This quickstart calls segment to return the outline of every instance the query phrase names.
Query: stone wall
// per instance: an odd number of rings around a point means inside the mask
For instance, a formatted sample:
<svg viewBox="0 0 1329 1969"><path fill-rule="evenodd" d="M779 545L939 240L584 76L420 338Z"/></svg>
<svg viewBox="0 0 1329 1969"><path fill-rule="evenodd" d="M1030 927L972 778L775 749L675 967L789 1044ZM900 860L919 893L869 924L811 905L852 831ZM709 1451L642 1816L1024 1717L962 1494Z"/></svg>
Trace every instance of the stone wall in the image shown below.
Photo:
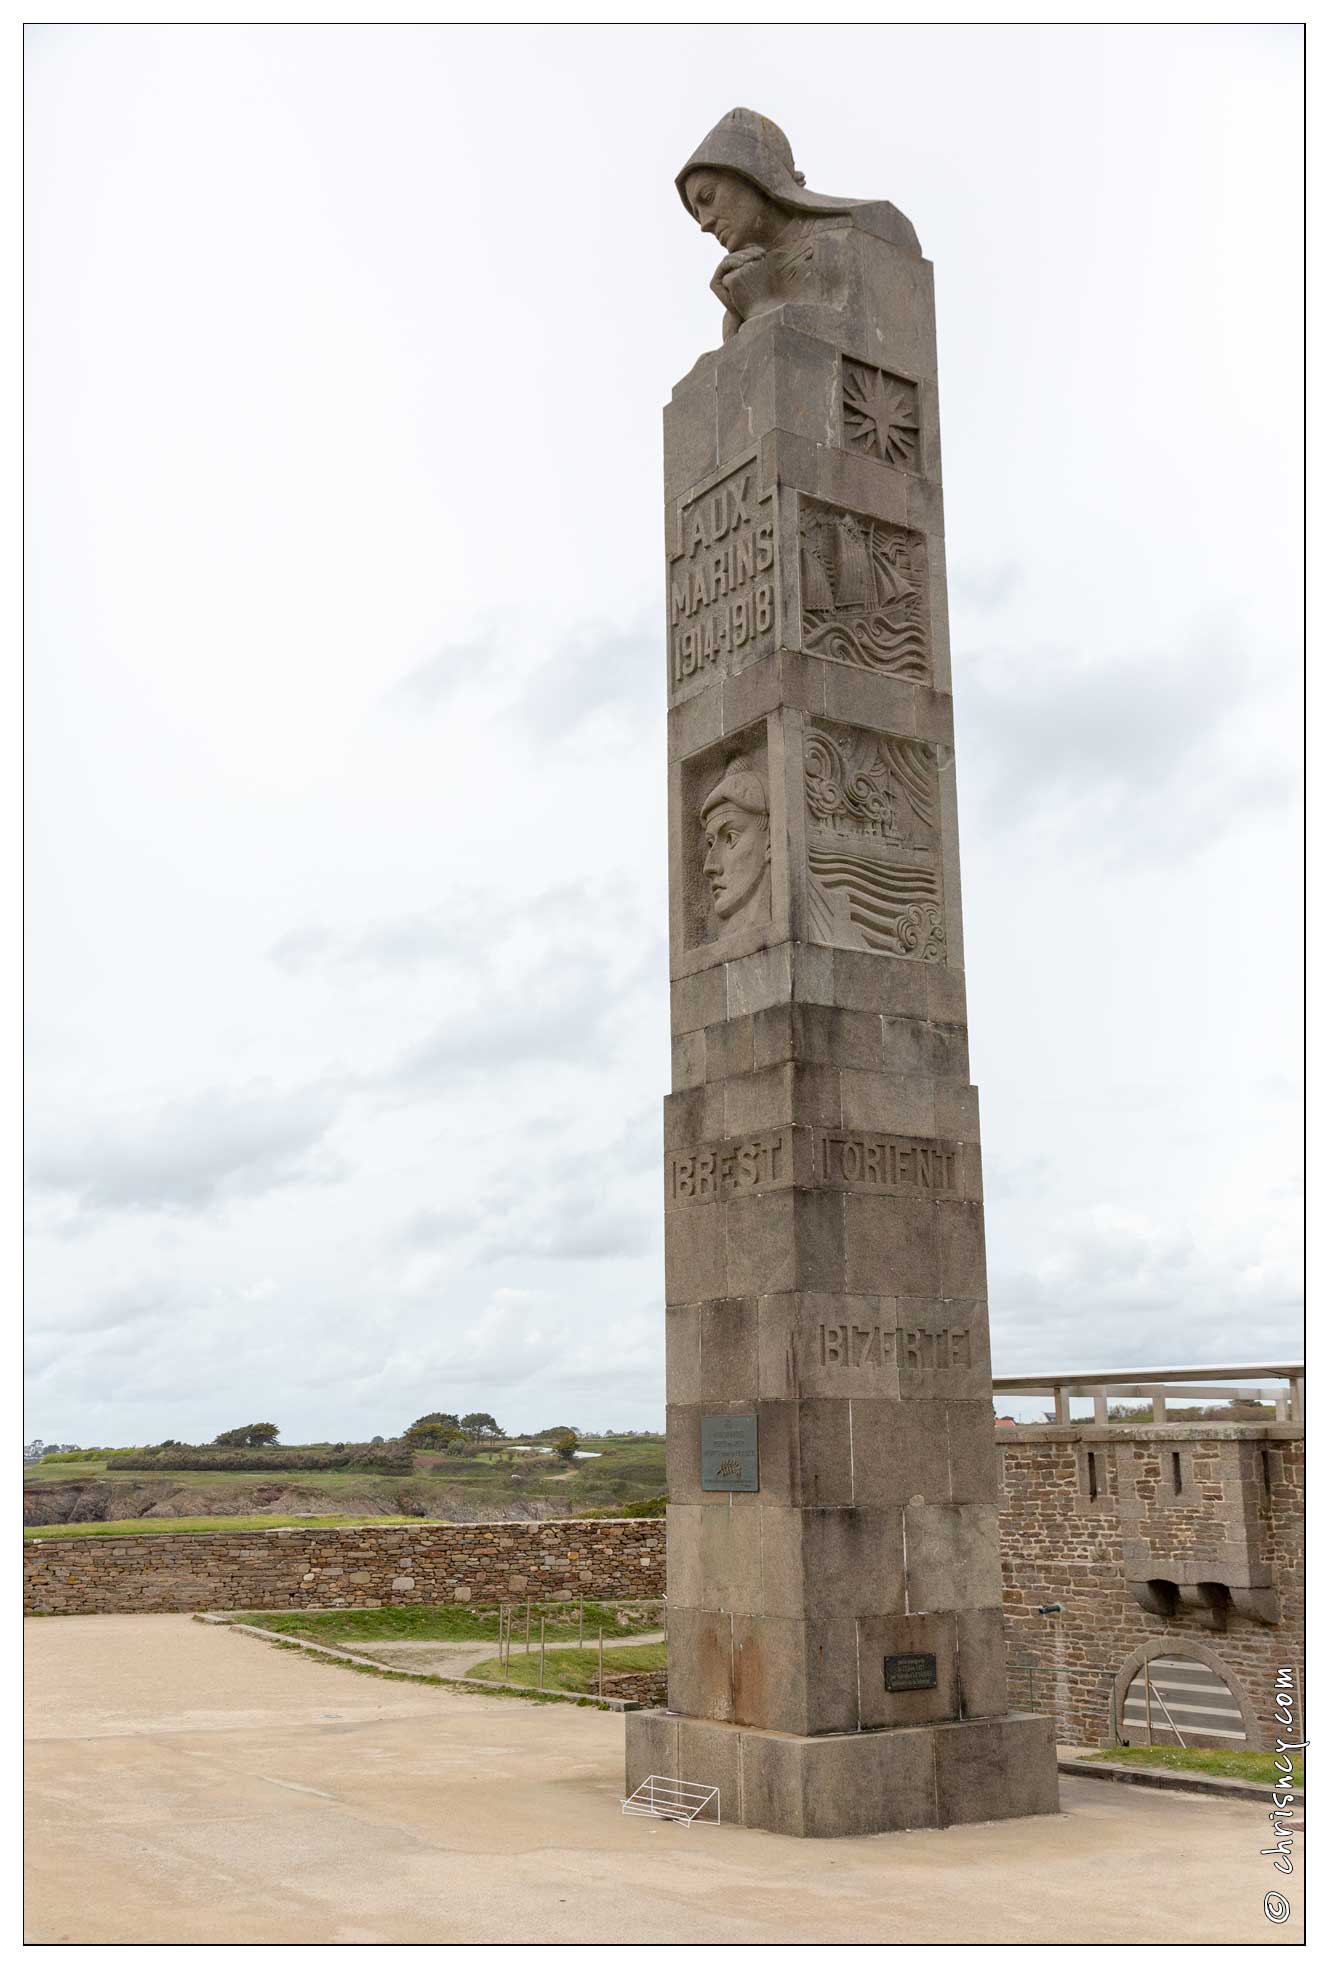
<svg viewBox="0 0 1329 1969"><path fill-rule="evenodd" d="M1300 1690L1304 1644L1304 1433L1292 1425L1170 1424L1163 1428L1126 1428L1118 1424L1001 1428L1005 1491L1001 1522L1009 1697L1012 1707L1055 1716L1059 1742L1111 1743L1113 1704L1143 1652L1190 1656L1221 1672L1242 1704L1251 1746L1267 1747L1275 1737L1274 1680L1279 1667L1293 1667ZM1169 1615L1146 1611L1132 1592L1132 1577L1147 1571L1165 1581L1238 1577L1242 1566L1267 1585L1274 1624L1182 1603ZM1181 1456L1182 1489L1173 1493L1173 1453ZM1059 1603L1057 1614L1040 1614L1038 1608Z"/></svg>
<svg viewBox="0 0 1329 1969"><path fill-rule="evenodd" d="M24 1608L27 1613L58 1614L317 1608L537 1599L648 1599L663 1596L665 1525L657 1519L355 1527L33 1540L24 1547Z"/></svg>
<svg viewBox="0 0 1329 1969"><path fill-rule="evenodd" d="M604 1678L604 1695L630 1700L646 1708L665 1707L667 1700L668 1669L626 1671L611 1676L607 1671Z"/></svg>

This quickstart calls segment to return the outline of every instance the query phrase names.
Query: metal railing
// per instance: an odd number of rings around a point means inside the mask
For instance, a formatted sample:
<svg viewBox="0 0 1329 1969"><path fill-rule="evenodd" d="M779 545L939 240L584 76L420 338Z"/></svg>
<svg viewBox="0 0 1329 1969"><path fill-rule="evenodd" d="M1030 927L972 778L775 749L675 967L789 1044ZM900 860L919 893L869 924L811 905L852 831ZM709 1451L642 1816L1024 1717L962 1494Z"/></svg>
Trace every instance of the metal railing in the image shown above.
<svg viewBox="0 0 1329 1969"><path fill-rule="evenodd" d="M1055 1423L1069 1423L1071 1396L1093 1399L1093 1421L1107 1424L1109 1391L1118 1397L1151 1400L1155 1425L1168 1423L1167 1400L1272 1402L1278 1422L1304 1423L1304 1362L1231 1366L1214 1365L993 1376L993 1392L1052 1398ZM1278 1386L1218 1386L1214 1383L1248 1382L1257 1377L1272 1377Z"/></svg>

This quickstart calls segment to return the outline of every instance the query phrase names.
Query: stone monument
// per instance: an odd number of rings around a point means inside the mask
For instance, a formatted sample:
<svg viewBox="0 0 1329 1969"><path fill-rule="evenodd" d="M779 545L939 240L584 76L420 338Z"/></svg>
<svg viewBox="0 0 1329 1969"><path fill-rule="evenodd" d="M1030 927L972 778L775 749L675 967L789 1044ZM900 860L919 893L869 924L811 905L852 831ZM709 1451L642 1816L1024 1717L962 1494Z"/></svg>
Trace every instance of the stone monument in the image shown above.
<svg viewBox="0 0 1329 1969"><path fill-rule="evenodd" d="M1052 1719L1007 1713L996 1511L999 1479L991 1396L977 1102L968 1072L931 268L895 206L809 193L780 129L744 108L724 117L678 175L684 208L726 250L711 284L724 307L723 346L698 360L665 410L673 1083L665 1121L669 1708L626 1717L628 1788L653 1773L718 1786L722 1819L804 1836L864 1833L1056 1811Z"/></svg>

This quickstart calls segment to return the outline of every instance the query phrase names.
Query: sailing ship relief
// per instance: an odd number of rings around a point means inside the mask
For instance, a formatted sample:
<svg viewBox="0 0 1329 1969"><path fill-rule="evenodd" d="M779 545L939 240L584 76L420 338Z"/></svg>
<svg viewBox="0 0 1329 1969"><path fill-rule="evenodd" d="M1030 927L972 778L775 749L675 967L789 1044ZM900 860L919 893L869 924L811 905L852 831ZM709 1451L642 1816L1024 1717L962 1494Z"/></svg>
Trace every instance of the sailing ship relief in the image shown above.
<svg viewBox="0 0 1329 1969"><path fill-rule="evenodd" d="M812 939L837 946L933 961L945 961L945 939L940 872L937 767L932 748L918 741L851 728L817 725L807 729L804 741L804 789L807 809L808 923Z"/></svg>
<svg viewBox="0 0 1329 1969"><path fill-rule="evenodd" d="M926 603L926 550L922 537L871 519L804 499L800 515L801 613L804 651L916 682L930 681L930 663Z"/></svg>

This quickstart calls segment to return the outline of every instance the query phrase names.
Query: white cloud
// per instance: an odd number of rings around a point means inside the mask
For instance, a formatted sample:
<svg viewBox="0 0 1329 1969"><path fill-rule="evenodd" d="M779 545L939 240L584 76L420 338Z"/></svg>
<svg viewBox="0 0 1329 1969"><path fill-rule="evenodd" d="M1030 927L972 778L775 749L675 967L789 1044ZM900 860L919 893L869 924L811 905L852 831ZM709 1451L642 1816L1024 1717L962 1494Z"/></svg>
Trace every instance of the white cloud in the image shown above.
<svg viewBox="0 0 1329 1969"><path fill-rule="evenodd" d="M936 262L971 1034L984 1111L997 1358L1134 1351L1166 1332L1173 1354L1282 1331L1297 1244L1288 1146L1296 1140L1298 851L1289 799L1298 692L1300 36L1296 30L652 29L649 91L622 31L36 29L28 38L32 1340L42 1436L109 1441L205 1434L273 1407L289 1435L380 1434L453 1397L519 1420L658 1422L663 1398L657 1106L668 1076L659 402L719 333L710 244L682 216L671 179L715 113L745 99L783 116L810 184L899 202ZM890 118L846 113L840 56L867 72L907 74Z"/></svg>
<svg viewBox="0 0 1329 1969"><path fill-rule="evenodd" d="M202 1213L294 1183L337 1181L344 1167L325 1147L340 1102L331 1087L280 1088L264 1084L237 1088L215 1088L144 1111L123 1111L105 1120L71 1116L49 1126L29 1150L28 1175L34 1189L64 1196L80 1213Z"/></svg>

